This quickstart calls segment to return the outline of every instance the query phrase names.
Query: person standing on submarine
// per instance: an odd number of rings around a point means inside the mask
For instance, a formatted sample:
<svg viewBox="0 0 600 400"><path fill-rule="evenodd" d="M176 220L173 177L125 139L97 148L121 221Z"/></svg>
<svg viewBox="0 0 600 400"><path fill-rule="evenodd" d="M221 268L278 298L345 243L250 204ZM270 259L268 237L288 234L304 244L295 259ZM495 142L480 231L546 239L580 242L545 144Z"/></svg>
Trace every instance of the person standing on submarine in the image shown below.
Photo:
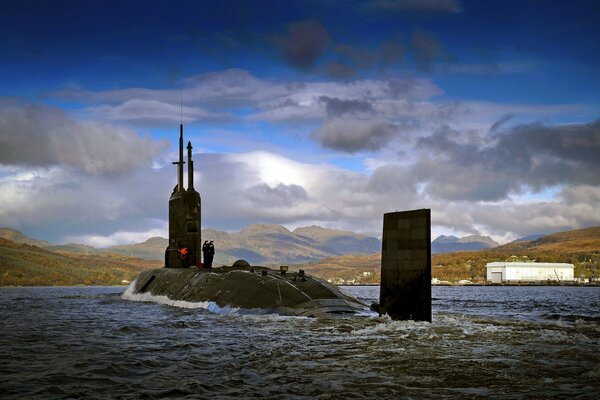
<svg viewBox="0 0 600 400"><path fill-rule="evenodd" d="M184 268L188 268L189 267L188 260L188 251L187 247L183 247L180 251L182 263L182 265Z"/></svg>
<svg viewBox="0 0 600 400"><path fill-rule="evenodd" d="M207 242L209 241L205 241L203 245L202 250L204 258L204 267L209 269L212 268L212 264L215 252L214 245L213 241Z"/></svg>

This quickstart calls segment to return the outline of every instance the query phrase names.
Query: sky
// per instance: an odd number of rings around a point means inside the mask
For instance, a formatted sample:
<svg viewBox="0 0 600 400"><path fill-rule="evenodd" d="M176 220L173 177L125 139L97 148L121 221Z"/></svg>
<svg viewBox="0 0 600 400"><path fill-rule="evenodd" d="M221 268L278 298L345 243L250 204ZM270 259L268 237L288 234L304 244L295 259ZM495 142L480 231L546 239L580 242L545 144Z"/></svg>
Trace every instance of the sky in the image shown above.
<svg viewBox="0 0 600 400"><path fill-rule="evenodd" d="M102 246L145 241L149 236L168 236L168 198L176 182L177 141L180 121L194 147L195 185L202 198L202 226L233 232L255 223L281 224L290 229L313 224L380 237L384 212L426 208L432 209L432 235L488 235L501 243L524 236L600 225L600 1L339 0L307 1L6 1L0 3L0 224L57 244L71 242Z"/></svg>

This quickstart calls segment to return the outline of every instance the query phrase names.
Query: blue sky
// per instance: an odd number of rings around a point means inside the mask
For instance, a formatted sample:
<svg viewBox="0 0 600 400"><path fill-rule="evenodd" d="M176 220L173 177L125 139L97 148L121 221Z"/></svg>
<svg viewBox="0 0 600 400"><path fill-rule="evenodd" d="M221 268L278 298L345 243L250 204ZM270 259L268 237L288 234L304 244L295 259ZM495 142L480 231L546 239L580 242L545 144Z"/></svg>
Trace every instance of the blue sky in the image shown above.
<svg viewBox="0 0 600 400"><path fill-rule="evenodd" d="M17 228L34 237L57 242L75 241L101 245L141 240L151 234L165 234L167 197L176 177L172 166L182 103L186 135L194 145L199 186L203 199L203 226L233 231L252 223L278 223L290 228L313 224L380 235L382 212L399 209L432 207L433 234L487 234L502 242L521 236L600 224L600 137L598 120L600 107L600 2L412 0L332 1L273 1L73 2L7 1L0 4L0 225Z"/></svg>

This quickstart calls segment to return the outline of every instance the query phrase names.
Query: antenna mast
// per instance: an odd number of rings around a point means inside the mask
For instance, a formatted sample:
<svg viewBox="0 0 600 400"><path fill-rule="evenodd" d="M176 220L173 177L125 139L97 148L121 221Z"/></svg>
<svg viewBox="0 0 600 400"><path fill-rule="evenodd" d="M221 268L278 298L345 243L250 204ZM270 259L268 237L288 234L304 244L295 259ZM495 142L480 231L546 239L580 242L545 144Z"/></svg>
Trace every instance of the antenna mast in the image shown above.
<svg viewBox="0 0 600 400"><path fill-rule="evenodd" d="M181 81L180 90L180 123L182 126L182 96L183 88L183 84Z"/></svg>

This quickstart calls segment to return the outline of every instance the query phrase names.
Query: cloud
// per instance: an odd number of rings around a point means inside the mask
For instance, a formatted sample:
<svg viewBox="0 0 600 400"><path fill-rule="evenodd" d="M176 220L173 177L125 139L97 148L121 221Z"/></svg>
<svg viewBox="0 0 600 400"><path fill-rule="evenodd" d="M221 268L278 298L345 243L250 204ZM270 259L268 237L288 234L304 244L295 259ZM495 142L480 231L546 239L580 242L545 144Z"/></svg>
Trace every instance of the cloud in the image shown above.
<svg viewBox="0 0 600 400"><path fill-rule="evenodd" d="M243 106L266 99L275 97L290 90L282 86L274 85L268 81L259 79L244 70L232 68L222 71L199 74L182 80L183 88L163 89L136 88L96 91L92 91L79 88L71 88L51 93L52 96L62 99L84 103L118 104L135 99L146 100L152 100L171 104L178 107L182 98L185 106L196 105L210 105L214 107L231 106Z"/></svg>
<svg viewBox="0 0 600 400"><path fill-rule="evenodd" d="M109 176L91 175L75 169L56 166L48 168L14 167L0 167L8 172L0 180L0 225L13 227L27 231L32 229L35 233L52 241L64 242L67 235L107 235L117 231L145 230L162 227L167 214L165 194L169 195L175 181L171 168L158 171L150 168L140 169L130 173Z"/></svg>
<svg viewBox="0 0 600 400"><path fill-rule="evenodd" d="M345 80L358 75L360 71L371 71L375 70L380 72L391 66L405 68L404 64L406 52L406 48L399 35L389 40L383 42L379 45L366 48L344 43L338 44L332 47L331 53L337 60L327 62L324 67L324 72L332 78Z"/></svg>
<svg viewBox="0 0 600 400"><path fill-rule="evenodd" d="M308 199L308 195L303 187L296 185L287 185L280 183L273 188L265 183L260 183L245 190L245 198L249 200L255 205L263 207L273 207L282 208L291 207L299 203Z"/></svg>
<svg viewBox="0 0 600 400"><path fill-rule="evenodd" d="M373 107L371 102L367 100L350 99L346 100L337 98L336 97L320 96L319 98L325 105L327 115L331 117L337 117L349 114L371 114L374 112Z"/></svg>
<svg viewBox="0 0 600 400"><path fill-rule="evenodd" d="M398 127L386 121L374 119L365 120L346 118L332 118L321 127L312 133L311 137L319 142L322 146L349 153L354 153L363 150L369 150L374 151L379 150L386 146L393 137L399 134Z"/></svg>
<svg viewBox="0 0 600 400"><path fill-rule="evenodd" d="M391 79L361 79L345 82L317 81L287 81L279 82L258 79L246 71L233 69L214 73L201 74L184 80L183 94L178 90L136 88L95 92L79 89L72 89L54 93L59 99L97 105L87 108L88 116L118 121L157 121L166 122L179 121L180 95L184 98L184 117L189 119L227 122L227 118L244 118L255 121L280 122L312 121L326 118L329 110L335 112L335 101L322 101L323 96L343 102L355 102L370 103L377 112L392 118L398 115L423 115L430 119L433 113L425 110L447 107L443 104L433 105L425 102L431 98L443 94L442 90L429 79L417 78Z"/></svg>
<svg viewBox="0 0 600 400"><path fill-rule="evenodd" d="M423 102L443 92L428 79L409 79L373 80L357 80L350 82L319 82L295 83L294 88L289 90L290 84L272 88L268 91L274 98L256 103L258 111L248 117L253 120L279 121L319 120L346 112L358 112L360 107L364 110L364 114L370 114L369 107L373 112L392 118L403 116L426 115L429 119L433 114L428 110L446 107L445 105L431 105Z"/></svg>
<svg viewBox="0 0 600 400"><path fill-rule="evenodd" d="M287 34L278 38L276 42L283 57L286 61L296 68L303 70L309 70L314 66L317 60L325 50L330 38L326 30L319 22L312 20L307 20L295 23L289 25Z"/></svg>
<svg viewBox="0 0 600 400"><path fill-rule="evenodd" d="M195 154L195 185L202 195L202 224L206 227L234 230L259 222L298 226L314 224L352 230L380 236L382 214L389 211L431 207L433 226L465 233L480 233L516 237L531 233L546 232L600 224L600 188L596 185L565 186L554 199L523 202L506 197L497 202L474 201L472 192L460 192L461 188L469 189L471 185L480 191L499 183L492 179L488 181L478 176L493 178L486 169L484 159L477 158L472 164L459 169L442 161L428 166L429 176L418 175L414 163L386 163L376 168L369 174L344 170L330 164L311 164L297 161L272 153L262 151L236 154ZM85 240L87 244L108 245L144 240L143 231L153 235L165 229L167 221L168 198L176 181L175 167L168 165L158 169L138 169L134 174L111 177L88 175L76 170L59 167L44 168L0 167L0 226L10 226L34 233L36 237L60 242ZM444 183L444 179L460 189L447 195L449 188L433 194L430 187ZM474 139L463 133L448 142L465 144Z"/></svg>
<svg viewBox="0 0 600 400"><path fill-rule="evenodd" d="M600 225L600 186L574 185L561 190L555 199L548 201L539 201L526 204L520 204L511 202L495 205L474 205L470 207L471 218L483 229L492 234L500 236L504 235L508 232L513 238L534 234L555 232Z"/></svg>
<svg viewBox="0 0 600 400"><path fill-rule="evenodd" d="M115 232L108 235L86 235L66 236L64 241L71 243L83 244L99 248L104 248L112 246L124 244L139 243L146 241L149 237L168 237L168 227L161 228L163 229L155 228L139 232L121 231Z"/></svg>
<svg viewBox="0 0 600 400"><path fill-rule="evenodd" d="M59 165L71 167L90 174L114 174L123 173L147 165L167 147L167 143L155 141L148 137L143 137L129 129L113 125L91 122L83 122L72 119L59 109L47 106L16 104L0 107L0 164L28 166L52 166Z"/></svg>
<svg viewBox="0 0 600 400"><path fill-rule="evenodd" d="M423 182L427 182L427 193L435 197L449 200L496 201L506 198L510 193L518 193L525 187L538 191L548 187L559 185L600 185L600 176L597 172L600 168L600 120L587 124L577 124L553 126L546 126L538 123L519 125L497 132L498 126L494 125L496 129L491 135L445 130L419 140L418 148L421 152L421 158L413 167L413 171Z"/></svg>
<svg viewBox="0 0 600 400"><path fill-rule="evenodd" d="M88 108L87 112L96 119L115 121L133 121L147 123L178 123L181 119L183 122L202 121L225 121L232 118L226 114L220 113L213 113L198 107L180 106L164 102L153 100L148 100L135 99L128 100L116 106L106 105Z"/></svg>

